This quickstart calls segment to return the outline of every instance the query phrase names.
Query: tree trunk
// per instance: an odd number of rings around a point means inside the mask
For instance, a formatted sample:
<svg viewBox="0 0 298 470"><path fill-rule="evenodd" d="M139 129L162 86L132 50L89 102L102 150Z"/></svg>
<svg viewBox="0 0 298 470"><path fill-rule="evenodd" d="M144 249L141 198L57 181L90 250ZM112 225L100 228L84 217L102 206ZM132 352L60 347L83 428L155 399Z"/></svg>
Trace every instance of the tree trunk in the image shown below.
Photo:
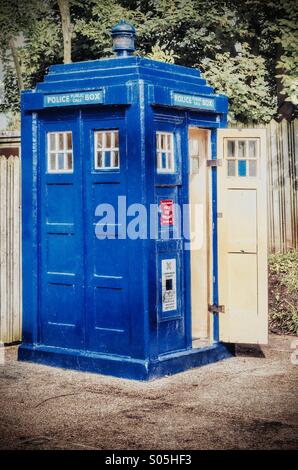
<svg viewBox="0 0 298 470"><path fill-rule="evenodd" d="M58 4L60 12L62 23L62 27L64 47L64 64L71 63L71 42L72 30L70 16L70 7L69 0L58 0Z"/></svg>
<svg viewBox="0 0 298 470"><path fill-rule="evenodd" d="M17 49L15 45L14 39L11 37L8 42L10 50L12 55L16 73L18 86L19 91L20 93L22 89L23 90L24 87L20 63Z"/></svg>

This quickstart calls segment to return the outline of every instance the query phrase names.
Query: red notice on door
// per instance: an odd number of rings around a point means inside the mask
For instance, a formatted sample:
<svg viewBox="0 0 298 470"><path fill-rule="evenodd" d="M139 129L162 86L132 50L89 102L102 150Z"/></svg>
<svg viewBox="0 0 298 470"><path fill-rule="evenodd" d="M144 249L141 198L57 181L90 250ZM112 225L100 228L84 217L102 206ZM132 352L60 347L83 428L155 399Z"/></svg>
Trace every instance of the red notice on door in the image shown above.
<svg viewBox="0 0 298 470"><path fill-rule="evenodd" d="M160 221L161 225L173 225L174 220L173 209L173 200L161 200L160 203L160 208L161 212Z"/></svg>

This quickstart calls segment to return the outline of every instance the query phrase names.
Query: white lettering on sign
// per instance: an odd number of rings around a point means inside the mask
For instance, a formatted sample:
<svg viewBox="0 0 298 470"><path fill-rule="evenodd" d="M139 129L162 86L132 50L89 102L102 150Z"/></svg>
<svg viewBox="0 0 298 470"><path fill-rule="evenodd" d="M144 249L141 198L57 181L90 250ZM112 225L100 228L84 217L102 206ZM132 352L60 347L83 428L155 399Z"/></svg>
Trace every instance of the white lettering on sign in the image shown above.
<svg viewBox="0 0 298 470"><path fill-rule="evenodd" d="M81 104L103 103L103 93L101 89L96 91L88 92L65 93L46 95L44 97L44 107L58 106L83 105Z"/></svg>
<svg viewBox="0 0 298 470"><path fill-rule="evenodd" d="M177 299L176 276L176 259L163 259L162 262L162 311L165 312L177 310Z"/></svg>
<svg viewBox="0 0 298 470"><path fill-rule="evenodd" d="M208 98L195 95L190 95L177 93L173 93L172 97L173 105L190 107L209 110L214 110L215 108L215 103L213 98Z"/></svg>
<svg viewBox="0 0 298 470"><path fill-rule="evenodd" d="M173 209L173 200L161 200L160 203L161 216L160 219L161 225L173 225L174 220Z"/></svg>

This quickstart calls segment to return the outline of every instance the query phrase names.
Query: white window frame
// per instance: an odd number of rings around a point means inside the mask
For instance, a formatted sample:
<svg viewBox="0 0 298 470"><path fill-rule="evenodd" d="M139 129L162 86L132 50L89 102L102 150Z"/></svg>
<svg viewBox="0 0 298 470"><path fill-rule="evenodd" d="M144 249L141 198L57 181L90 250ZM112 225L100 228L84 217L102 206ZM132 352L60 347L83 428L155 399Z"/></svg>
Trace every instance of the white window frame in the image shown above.
<svg viewBox="0 0 298 470"><path fill-rule="evenodd" d="M73 138L72 131L52 131L47 133L47 173L51 174L68 173L73 173L74 169L73 148ZM58 166L58 154L63 153L64 168L59 170ZM58 151L58 135L63 133L63 149ZM50 148L50 136L55 134L55 148L54 150ZM51 155L55 155L55 169L51 169L50 163ZM70 169L67 168L67 155L71 155L72 168ZM71 143L72 141L71 149L67 149L67 137L70 133L71 137Z"/></svg>
<svg viewBox="0 0 298 470"><path fill-rule="evenodd" d="M119 129L103 129L101 130L94 130L94 169L98 171L115 170L120 170L120 140ZM118 165L102 166L98 166L97 152L101 151L103 155L103 161L105 164L104 152L108 151L111 152L111 161L115 162L115 156L114 152L118 152ZM111 133L111 146L109 147L106 146L106 139L107 133ZM100 133L102 136L102 146L103 147L99 148L98 143L98 138ZM115 145L115 134L118 134L118 146Z"/></svg>
<svg viewBox="0 0 298 470"><path fill-rule="evenodd" d="M260 153L260 144L258 138L238 137L240 138L228 138L224 140L226 140L225 147L225 152L227 164L227 177L230 178L249 178L249 179L258 177ZM246 161L246 176L239 176L238 165L238 161ZM235 144L235 153L234 157L228 156L228 141L233 141ZM249 142L252 141L256 143L256 154L254 158L249 155ZM245 153L244 157L239 157L238 150L239 142L245 141ZM228 161L235 161L235 175L228 175ZM255 175L249 175L250 169L250 161L255 162Z"/></svg>
<svg viewBox="0 0 298 470"><path fill-rule="evenodd" d="M156 165L158 174L171 174L175 173L176 169L175 155L174 140L174 133L172 132L156 131ZM165 137L165 141L168 142L168 137L170 137L170 149L167 148L163 149L161 145L163 135ZM162 169L162 153L166 153L166 167Z"/></svg>

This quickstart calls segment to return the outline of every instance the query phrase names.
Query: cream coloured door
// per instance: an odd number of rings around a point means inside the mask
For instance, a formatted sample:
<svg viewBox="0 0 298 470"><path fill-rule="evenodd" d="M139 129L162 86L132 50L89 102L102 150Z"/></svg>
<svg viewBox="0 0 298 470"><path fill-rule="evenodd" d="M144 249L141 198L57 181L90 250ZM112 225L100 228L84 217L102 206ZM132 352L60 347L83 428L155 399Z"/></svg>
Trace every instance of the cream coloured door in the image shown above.
<svg viewBox="0 0 298 470"><path fill-rule="evenodd" d="M210 208L208 202L210 198L210 193L209 189L210 183L208 176L207 160L211 157L211 151L210 130L202 129L195 127L189 127L189 155L190 161L189 184L190 210L191 244L191 299L192 321L192 340L205 339L210 336L210 330L208 310L208 305L210 296L209 273L209 248L210 218Z"/></svg>
<svg viewBox="0 0 298 470"><path fill-rule="evenodd" d="M268 328L267 270L267 212L266 201L267 197L266 188L266 131L262 129L220 129L218 133L218 158L222 163L218 168L218 266L219 304L224 306L224 312L219 314L219 324L220 340L225 342L267 344Z"/></svg>

